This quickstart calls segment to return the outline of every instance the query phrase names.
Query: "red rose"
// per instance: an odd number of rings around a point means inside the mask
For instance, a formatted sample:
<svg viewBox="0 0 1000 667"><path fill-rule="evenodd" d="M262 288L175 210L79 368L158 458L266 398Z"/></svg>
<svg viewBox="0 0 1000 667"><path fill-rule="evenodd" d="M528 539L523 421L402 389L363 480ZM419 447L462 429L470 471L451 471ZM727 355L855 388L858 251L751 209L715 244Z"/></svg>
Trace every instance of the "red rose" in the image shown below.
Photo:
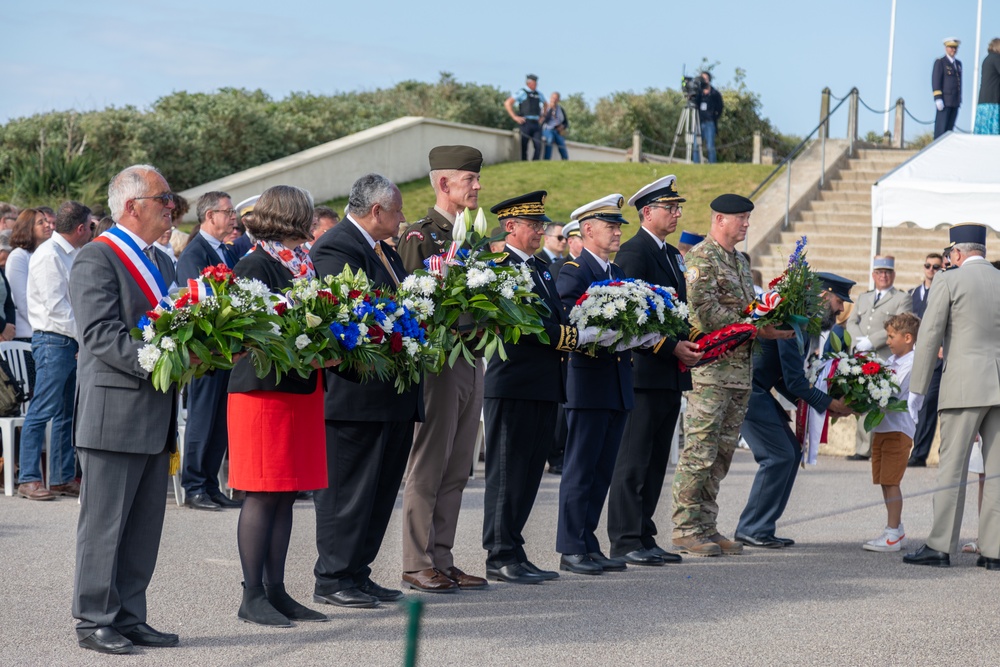
<svg viewBox="0 0 1000 667"><path fill-rule="evenodd" d="M316 295L321 299L335 305L339 303L337 298L330 291L326 290L319 290Z"/></svg>
<svg viewBox="0 0 1000 667"><path fill-rule="evenodd" d="M220 263L220 264L209 266L202 270L201 275L202 276L221 283L227 283L232 281L234 277L233 271L225 265Z"/></svg>
<svg viewBox="0 0 1000 667"><path fill-rule="evenodd" d="M349 298L351 299L355 299L359 297L362 293L358 290L350 290L349 293Z"/></svg>
<svg viewBox="0 0 1000 667"><path fill-rule="evenodd" d="M366 294L363 300L366 303L371 303L372 299L371 295L370 294Z"/></svg>
<svg viewBox="0 0 1000 667"><path fill-rule="evenodd" d="M576 302L576 305L579 305L589 298L589 294L585 292Z"/></svg>
<svg viewBox="0 0 1000 667"><path fill-rule="evenodd" d="M875 375L881 370L881 366L876 362L872 361L866 363L862 365L862 373L865 375Z"/></svg>
<svg viewBox="0 0 1000 667"><path fill-rule="evenodd" d="M284 315L287 309L287 305L283 302L278 302L280 303L275 304L274 309L276 314L280 316Z"/></svg>
<svg viewBox="0 0 1000 667"><path fill-rule="evenodd" d="M378 289L376 289L374 290L374 294L377 298L381 298L382 295L382 291Z"/></svg>
<svg viewBox="0 0 1000 667"><path fill-rule="evenodd" d="M371 325L368 330L368 335L372 343L378 344L382 342L384 338L384 330L380 326L376 325Z"/></svg>
<svg viewBox="0 0 1000 667"><path fill-rule="evenodd" d="M390 351L395 354L401 351L403 346L403 338L401 332L393 332L390 336L389 343Z"/></svg>

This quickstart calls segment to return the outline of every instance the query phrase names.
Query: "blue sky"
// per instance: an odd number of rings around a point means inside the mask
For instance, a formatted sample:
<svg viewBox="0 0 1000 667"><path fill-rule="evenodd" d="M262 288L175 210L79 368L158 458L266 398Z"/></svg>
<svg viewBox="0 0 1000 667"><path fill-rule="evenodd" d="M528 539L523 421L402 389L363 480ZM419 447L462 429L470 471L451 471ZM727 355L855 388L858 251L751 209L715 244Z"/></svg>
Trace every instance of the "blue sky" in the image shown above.
<svg viewBox="0 0 1000 667"><path fill-rule="evenodd" d="M687 2L628 0L606 3L398 2L211 0L159 3L100 0L4 0L0 13L6 44L0 64L0 121L50 110L86 110L131 104L142 108L173 91L206 92L225 86L263 89L277 99L297 90L320 94L387 87L408 79L436 81L441 71L451 71L459 80L491 84L510 91L522 84L525 72L537 72L542 92L583 93L590 102L616 90L677 87L684 65L691 73L704 59L716 63L716 82L730 82L737 67L746 71L746 85L761 96L763 112L783 132L803 135L819 122L820 91L826 85L839 97L856 85L864 101L874 109L884 109L891 0L844 0L822 4L805 0ZM976 0L898 0L892 100L902 96L917 119L934 120L930 75L933 59L943 54L942 39L953 35L963 41L958 55L965 67L964 100L957 125L969 130L974 69L991 37L1000 36L1000 1L984 0L982 53L975 54ZM861 110L860 131L882 131L883 117ZM834 121L833 136L843 135L847 118L842 111ZM907 139L926 131L908 120Z"/></svg>

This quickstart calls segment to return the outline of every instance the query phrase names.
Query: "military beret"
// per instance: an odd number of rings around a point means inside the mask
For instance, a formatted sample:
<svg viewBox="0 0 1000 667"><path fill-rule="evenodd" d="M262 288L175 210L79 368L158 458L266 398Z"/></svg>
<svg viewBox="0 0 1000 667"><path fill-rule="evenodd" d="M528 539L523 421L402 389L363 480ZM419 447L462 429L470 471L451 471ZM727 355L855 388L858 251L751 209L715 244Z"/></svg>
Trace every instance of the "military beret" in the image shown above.
<svg viewBox="0 0 1000 667"><path fill-rule="evenodd" d="M974 223L964 223L950 227L949 234L950 243L945 250L950 250L954 245L966 243L986 245L987 228L983 225Z"/></svg>
<svg viewBox="0 0 1000 667"><path fill-rule="evenodd" d="M579 221L572 221L563 226L563 234L567 239L571 237L582 237Z"/></svg>
<svg viewBox="0 0 1000 667"><path fill-rule="evenodd" d="M626 220L621 216L621 209L624 203L624 199L622 195L616 193L594 201L577 208L571 215L571 220L582 222L588 219L595 218L603 220L607 222L618 224L628 224Z"/></svg>
<svg viewBox="0 0 1000 667"><path fill-rule="evenodd" d="M482 153L477 149L467 146L457 145L459 146L438 146L432 149L429 154L430 170L459 170L479 173L482 167L483 157Z"/></svg>
<svg viewBox="0 0 1000 667"><path fill-rule="evenodd" d="M827 272L817 272L816 275L822 281L823 285L822 291L832 293L839 297L848 303L853 303L850 297L850 290L856 283L839 275Z"/></svg>
<svg viewBox="0 0 1000 667"><path fill-rule="evenodd" d="M876 256L873 261L873 270L889 270L894 271L894 256Z"/></svg>
<svg viewBox="0 0 1000 667"><path fill-rule="evenodd" d="M634 206L640 210L645 206L655 202L683 202L687 200L683 198L675 191L676 179L675 175L668 175L643 187L628 200L628 206Z"/></svg>
<svg viewBox="0 0 1000 667"><path fill-rule="evenodd" d="M255 195L242 201L235 206L238 215L242 216L253 211L255 205L260 197L260 195Z"/></svg>
<svg viewBox="0 0 1000 667"><path fill-rule="evenodd" d="M688 231L682 231L678 243L685 244L692 246L696 245L704 240L704 236L699 235Z"/></svg>
<svg viewBox="0 0 1000 667"><path fill-rule="evenodd" d="M547 191L535 191L530 193L506 200L491 207L490 212L498 216L498 219L503 220L509 218L526 218L544 222L552 222L545 214L544 203Z"/></svg>
<svg viewBox="0 0 1000 667"><path fill-rule="evenodd" d="M754 203L749 199L740 195L734 194L724 194L715 198L710 205L711 210L723 214L736 214L753 211L754 207Z"/></svg>

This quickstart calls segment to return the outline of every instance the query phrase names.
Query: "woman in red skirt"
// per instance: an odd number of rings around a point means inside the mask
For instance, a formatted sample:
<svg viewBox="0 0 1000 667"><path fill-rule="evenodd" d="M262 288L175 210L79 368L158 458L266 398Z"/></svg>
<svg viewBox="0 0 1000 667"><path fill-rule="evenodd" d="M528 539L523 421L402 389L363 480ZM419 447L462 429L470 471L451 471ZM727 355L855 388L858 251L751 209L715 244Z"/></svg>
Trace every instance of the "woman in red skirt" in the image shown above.
<svg viewBox="0 0 1000 667"><path fill-rule="evenodd" d="M326 488L327 476L322 374L314 371L307 379L291 373L277 383L273 372L265 378L257 378L249 358L244 356L233 369L229 385L228 419L230 463L229 486L247 492L239 518L237 538L244 579L243 600L237 616L247 622L276 627L292 627L292 621L327 621L327 617L294 601L284 589L284 568L292 527L294 502L298 491ZM258 279L276 293L292 285L293 278L315 276L312 263L302 243L310 238L314 204L308 192L291 186L275 186L265 191L255 205L252 219L245 219L246 228L258 240L252 251L238 262L234 270L237 277Z"/></svg>

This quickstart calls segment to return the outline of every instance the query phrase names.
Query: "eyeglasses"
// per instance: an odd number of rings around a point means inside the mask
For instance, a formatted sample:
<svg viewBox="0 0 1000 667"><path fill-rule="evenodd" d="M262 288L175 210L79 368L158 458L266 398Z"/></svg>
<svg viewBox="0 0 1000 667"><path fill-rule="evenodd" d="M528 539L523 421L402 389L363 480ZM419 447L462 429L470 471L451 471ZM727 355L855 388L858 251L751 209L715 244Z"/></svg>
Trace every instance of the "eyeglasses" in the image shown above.
<svg viewBox="0 0 1000 667"><path fill-rule="evenodd" d="M157 200L162 206L166 206L176 201L176 195L173 193L164 193L157 195L140 197L132 198L135 200Z"/></svg>
<svg viewBox="0 0 1000 667"><path fill-rule="evenodd" d="M237 213L236 210L231 208L232 209L218 209L208 211L210 212L217 212L222 214L228 217L235 217Z"/></svg>
<svg viewBox="0 0 1000 667"><path fill-rule="evenodd" d="M943 270L941 269L943 268L942 264L937 264L925 263L924 266L925 269L932 269L935 271Z"/></svg>
<svg viewBox="0 0 1000 667"><path fill-rule="evenodd" d="M551 239L552 238L556 239L556 240L561 242L566 240L566 236L559 234L561 235L549 235Z"/></svg>
<svg viewBox="0 0 1000 667"><path fill-rule="evenodd" d="M650 207L662 209L671 214L677 214L682 213L683 209L682 205L667 205L651 204Z"/></svg>
<svg viewBox="0 0 1000 667"><path fill-rule="evenodd" d="M515 220L519 224L523 224L529 226L533 231L538 232L542 231L544 228L544 223L536 221Z"/></svg>

